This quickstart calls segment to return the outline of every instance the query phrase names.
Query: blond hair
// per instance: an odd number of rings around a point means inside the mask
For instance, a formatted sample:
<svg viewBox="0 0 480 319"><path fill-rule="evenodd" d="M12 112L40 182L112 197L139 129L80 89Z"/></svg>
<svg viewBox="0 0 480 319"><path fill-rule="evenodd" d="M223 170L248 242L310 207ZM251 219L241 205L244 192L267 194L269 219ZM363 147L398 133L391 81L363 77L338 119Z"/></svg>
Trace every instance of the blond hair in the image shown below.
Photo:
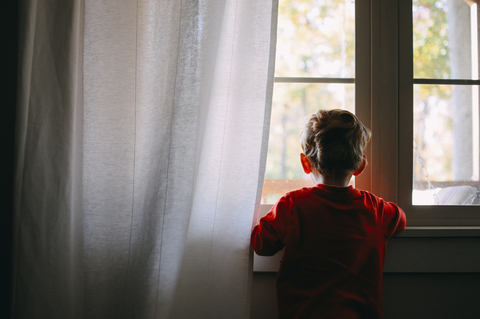
<svg viewBox="0 0 480 319"><path fill-rule="evenodd" d="M325 178L340 178L359 169L362 163L364 149L371 136L370 132L356 116L350 112L345 110L336 109L334 110L320 110L312 115L308 118L302 131L300 141L303 151L313 168L322 174Z"/></svg>

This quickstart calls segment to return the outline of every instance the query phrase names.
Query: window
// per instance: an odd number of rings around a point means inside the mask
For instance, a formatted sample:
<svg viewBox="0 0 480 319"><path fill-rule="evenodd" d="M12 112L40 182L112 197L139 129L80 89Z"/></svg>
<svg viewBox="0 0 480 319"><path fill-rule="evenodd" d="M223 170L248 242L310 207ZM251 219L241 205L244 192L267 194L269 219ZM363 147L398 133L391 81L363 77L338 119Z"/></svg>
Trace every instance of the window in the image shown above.
<svg viewBox="0 0 480 319"><path fill-rule="evenodd" d="M400 135L399 196L400 203L409 213L409 217L415 224L442 225L478 225L480 216L478 195L479 187L479 146L478 63L477 6L473 1L457 0L414 0L406 4L399 2L399 16L409 28L400 28L399 63L399 131Z"/></svg>
<svg viewBox="0 0 480 319"><path fill-rule="evenodd" d="M414 153L412 205L465 205L478 204L477 195L479 180L479 148L478 91L478 66L477 15L477 4L456 0L413 0L413 62L414 66L413 133Z"/></svg>
<svg viewBox="0 0 480 319"><path fill-rule="evenodd" d="M372 139L366 151L369 162L368 169L355 180L356 187L369 190L387 200L395 201L406 211L409 226L465 226L480 225L480 208L474 205L478 203L479 169L478 60L477 7L471 0L372 0L368 1L328 0L280 0L276 79L272 113L271 136L267 165L276 164L276 168L267 170L263 202L273 202L288 189L288 183L294 189L310 182L300 173L298 135L304 116L320 107L331 104L331 108L343 107L354 111L372 131ZM307 32L320 32L319 21L327 23L354 11L356 16L350 18L349 35L339 36L346 52L354 48L354 54L332 58L318 34L306 36ZM456 187L468 191L468 202L440 202L440 196ZM331 58L346 62L339 73L327 73L334 68L323 68L324 73L318 73L319 62L333 64ZM458 105L462 105L464 112L457 124L453 124L456 120ZM451 25L454 20L461 23L460 27ZM457 103L457 96L468 99ZM291 49L291 53L283 53L284 47ZM346 41L354 36L354 45ZM460 57L454 58L455 52L460 51ZM340 46L332 52L342 52ZM305 33L295 35L296 29ZM291 14L286 22L284 14ZM337 24L335 32L342 30ZM291 165L297 172L289 171ZM303 37L307 37L306 43L302 43ZM340 99L338 91L344 93Z"/></svg>
<svg viewBox="0 0 480 319"><path fill-rule="evenodd" d="M300 164L300 153L299 134L306 116L320 109L342 108L355 113L355 3L351 0L280 0L277 39L277 48L274 91L266 176L263 193L263 203L273 203L288 191L313 185L309 177L304 173Z"/></svg>

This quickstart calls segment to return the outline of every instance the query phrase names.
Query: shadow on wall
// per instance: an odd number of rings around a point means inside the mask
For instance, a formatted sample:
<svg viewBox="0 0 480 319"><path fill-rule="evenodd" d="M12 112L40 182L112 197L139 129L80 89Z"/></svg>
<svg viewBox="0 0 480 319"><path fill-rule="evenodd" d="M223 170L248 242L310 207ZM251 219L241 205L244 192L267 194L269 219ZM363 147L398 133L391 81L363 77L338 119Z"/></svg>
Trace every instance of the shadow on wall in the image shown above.
<svg viewBox="0 0 480 319"><path fill-rule="evenodd" d="M480 273L384 273L383 302L383 312L384 318L393 319L423 319L480 318L480 288ZM276 307L275 287L276 277L276 272L254 273L252 296L251 319L276 319L278 315Z"/></svg>
<svg viewBox="0 0 480 319"><path fill-rule="evenodd" d="M1 196L0 229L0 252L1 256L0 269L0 318L10 318L10 313L11 295L10 295L12 271L11 267L12 257L12 249L13 239L12 235L13 211L13 201L14 139L14 131L16 100L17 74L17 64L18 22L18 1L14 0L3 0L0 9L0 24L2 49L0 51L0 83L1 91L0 96L1 100L0 115L0 143L2 151L0 158L0 192Z"/></svg>

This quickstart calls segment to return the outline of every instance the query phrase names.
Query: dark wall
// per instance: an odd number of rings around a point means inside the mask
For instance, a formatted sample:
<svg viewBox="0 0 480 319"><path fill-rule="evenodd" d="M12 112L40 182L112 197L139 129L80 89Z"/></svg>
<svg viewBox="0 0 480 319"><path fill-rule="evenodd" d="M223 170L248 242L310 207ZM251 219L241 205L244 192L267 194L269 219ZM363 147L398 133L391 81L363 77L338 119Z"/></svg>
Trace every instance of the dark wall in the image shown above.
<svg viewBox="0 0 480 319"><path fill-rule="evenodd" d="M480 258L478 253L480 249L480 232L478 228L466 229L459 228L433 229L421 229L408 228L394 238L390 239L388 246L384 270L383 295L383 314L385 319L423 319L480 318ZM276 272L255 272L253 277L251 319L277 319L275 288ZM278 261L272 261L270 270L278 268Z"/></svg>
<svg viewBox="0 0 480 319"><path fill-rule="evenodd" d="M476 273L385 273L384 277L383 302L383 314L385 319L423 319L480 318L480 274ZM279 316L276 309L275 282L277 273L254 273L252 291L251 319L275 319Z"/></svg>
<svg viewBox="0 0 480 319"><path fill-rule="evenodd" d="M1 149L0 164L0 255L0 318L8 318L10 314L11 295L10 292L11 288L12 266L12 251L13 197L14 139L14 128L17 87L17 57L18 27L18 0L2 0L0 7L0 39L1 43L0 58L0 142Z"/></svg>

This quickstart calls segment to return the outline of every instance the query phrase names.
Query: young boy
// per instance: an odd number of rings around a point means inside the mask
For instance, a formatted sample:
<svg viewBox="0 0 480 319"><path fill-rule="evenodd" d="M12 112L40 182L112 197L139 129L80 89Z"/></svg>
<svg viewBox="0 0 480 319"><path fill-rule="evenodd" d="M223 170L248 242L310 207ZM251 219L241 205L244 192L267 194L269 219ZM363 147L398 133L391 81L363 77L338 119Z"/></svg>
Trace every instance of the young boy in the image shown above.
<svg viewBox="0 0 480 319"><path fill-rule="evenodd" d="M285 246L285 250L277 279L277 298L279 318L381 318L382 272L388 239L405 228L406 220L404 212L394 203L387 202L366 191L361 191L347 185L352 177L359 175L367 165L364 149L371 135L368 129L350 112L343 110L321 110L309 117L300 138L302 148L301 161L305 173L309 174L316 186L290 192L281 198L253 230L250 242L258 255L273 255Z"/></svg>

